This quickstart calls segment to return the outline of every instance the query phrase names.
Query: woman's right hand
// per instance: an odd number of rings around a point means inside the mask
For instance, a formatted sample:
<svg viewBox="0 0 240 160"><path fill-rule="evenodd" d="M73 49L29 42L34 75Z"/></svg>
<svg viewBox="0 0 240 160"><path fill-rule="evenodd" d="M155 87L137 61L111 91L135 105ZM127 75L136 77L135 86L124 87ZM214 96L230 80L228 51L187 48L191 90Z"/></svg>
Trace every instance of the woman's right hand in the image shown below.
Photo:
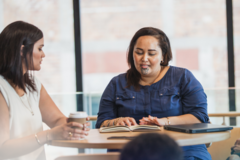
<svg viewBox="0 0 240 160"><path fill-rule="evenodd" d="M84 124L85 125L75 122L70 122L62 125L60 125L55 127L50 130L49 131L49 139L52 140L58 140L62 139L73 140L77 140L81 138L83 138L88 135L88 131L91 129L87 127L90 126L90 123L88 122ZM78 128L71 128L73 127L80 127ZM84 130L80 129L83 128L84 128Z"/></svg>
<svg viewBox="0 0 240 160"><path fill-rule="evenodd" d="M121 126L126 126L126 125L130 127L131 126L133 126L138 125L135 120L134 118L128 117L121 117L119 118L118 118L115 125L118 126L123 125Z"/></svg>

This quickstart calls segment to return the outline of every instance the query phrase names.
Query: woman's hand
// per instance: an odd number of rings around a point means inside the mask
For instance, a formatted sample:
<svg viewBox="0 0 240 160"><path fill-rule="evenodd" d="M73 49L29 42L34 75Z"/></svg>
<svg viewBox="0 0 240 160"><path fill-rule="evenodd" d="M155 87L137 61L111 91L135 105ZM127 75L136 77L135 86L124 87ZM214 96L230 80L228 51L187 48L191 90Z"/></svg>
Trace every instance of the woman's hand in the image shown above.
<svg viewBox="0 0 240 160"><path fill-rule="evenodd" d="M149 115L148 117L144 117L140 120L138 121L140 121L140 125L155 125L162 126L166 125L166 120L163 118L158 119L157 117L153 117Z"/></svg>
<svg viewBox="0 0 240 160"><path fill-rule="evenodd" d="M126 126L126 125L130 127L131 126L133 126L138 125L135 120L134 118L128 117L121 117L117 119L116 120L116 121L115 125L118 126L123 125L121 126Z"/></svg>
<svg viewBox="0 0 240 160"><path fill-rule="evenodd" d="M51 140L62 139L73 140L77 140L81 138L83 138L88 135L88 131L91 129L87 127L91 126L90 125L90 123L88 122L84 124L82 124L75 122L68 122L70 123L63 124L55 127L50 130L48 134L49 134L49 139ZM86 119L89 120L89 118Z"/></svg>

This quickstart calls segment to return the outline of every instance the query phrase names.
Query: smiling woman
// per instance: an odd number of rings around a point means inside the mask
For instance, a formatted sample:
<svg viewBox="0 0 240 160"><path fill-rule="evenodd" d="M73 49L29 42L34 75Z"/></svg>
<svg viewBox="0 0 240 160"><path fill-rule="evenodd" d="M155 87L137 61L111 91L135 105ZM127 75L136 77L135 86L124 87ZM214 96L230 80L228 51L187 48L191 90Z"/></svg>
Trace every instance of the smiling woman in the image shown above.
<svg viewBox="0 0 240 160"><path fill-rule="evenodd" d="M111 80L104 92L101 99L96 128L114 125L118 126L119 125L157 125L162 126L167 125L197 123L208 123L207 104L206 96L203 90L202 86L189 70L182 68L167 65L172 58L170 42L164 32L156 28L147 27L141 29L135 33L130 43L128 54L128 59L129 68L127 73L118 75ZM182 148L184 152L184 160L191 160L195 159L210 160L211 156L207 151L205 145L187 146Z"/></svg>

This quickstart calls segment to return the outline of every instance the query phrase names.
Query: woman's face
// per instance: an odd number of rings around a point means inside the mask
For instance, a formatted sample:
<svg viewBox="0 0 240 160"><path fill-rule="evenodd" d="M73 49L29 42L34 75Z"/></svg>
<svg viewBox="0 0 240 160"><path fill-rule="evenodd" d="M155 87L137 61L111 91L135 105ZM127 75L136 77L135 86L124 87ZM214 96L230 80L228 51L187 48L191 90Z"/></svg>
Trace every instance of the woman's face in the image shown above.
<svg viewBox="0 0 240 160"><path fill-rule="evenodd" d="M42 49L44 45L44 38L42 38L39 40L34 44L33 53L32 58L33 56L33 66L34 66L33 70L40 70L41 68L41 66L40 66L44 57L45 57L45 55Z"/></svg>
<svg viewBox="0 0 240 160"><path fill-rule="evenodd" d="M133 50L133 54L134 64L137 70L141 75L143 77L157 76L159 74L160 68L161 67L160 64L162 60L162 53L161 49L158 44L158 40L155 37L151 36L142 36L140 37L139 37L135 45Z"/></svg>

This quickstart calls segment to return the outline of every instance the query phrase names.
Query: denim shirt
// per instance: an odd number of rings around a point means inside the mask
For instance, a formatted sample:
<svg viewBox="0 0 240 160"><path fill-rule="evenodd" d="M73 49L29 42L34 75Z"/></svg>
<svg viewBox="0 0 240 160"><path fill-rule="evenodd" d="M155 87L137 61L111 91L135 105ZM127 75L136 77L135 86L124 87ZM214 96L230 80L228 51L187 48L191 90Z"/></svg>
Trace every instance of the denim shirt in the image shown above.
<svg viewBox="0 0 240 160"><path fill-rule="evenodd" d="M132 117L136 120L137 124L141 118L149 115L160 118L164 117L177 116L185 114L192 114L202 122L207 123L209 119L207 112L207 98L202 86L192 73L186 69L171 66L163 78L157 82L149 86L141 86L139 91L134 90L133 86L126 88L127 84L126 74L121 74L113 78L108 85L103 94L101 98L97 121L96 128L99 128L103 121L120 117Z"/></svg>
<svg viewBox="0 0 240 160"><path fill-rule="evenodd" d="M104 121L110 119L121 117L131 117L135 119L138 124L139 120L149 115L160 118L166 117L177 116L187 114L192 114L202 122L206 124L209 120L207 109L207 97L204 91L202 86L189 70L182 68L171 66L167 72L162 79L155 83L149 86L140 86L140 91L135 91L133 86L126 88L127 84L126 74L121 74L113 78L108 85L105 90L101 98L97 121L96 128L99 128ZM205 153L196 155L198 153L194 152L185 153L185 156L189 156L194 155L197 157L202 158L206 156L207 157L203 159L209 159L209 153L207 153L205 145L198 145L195 147L191 146L187 147L182 147L184 151L197 149L200 154L199 150Z"/></svg>

